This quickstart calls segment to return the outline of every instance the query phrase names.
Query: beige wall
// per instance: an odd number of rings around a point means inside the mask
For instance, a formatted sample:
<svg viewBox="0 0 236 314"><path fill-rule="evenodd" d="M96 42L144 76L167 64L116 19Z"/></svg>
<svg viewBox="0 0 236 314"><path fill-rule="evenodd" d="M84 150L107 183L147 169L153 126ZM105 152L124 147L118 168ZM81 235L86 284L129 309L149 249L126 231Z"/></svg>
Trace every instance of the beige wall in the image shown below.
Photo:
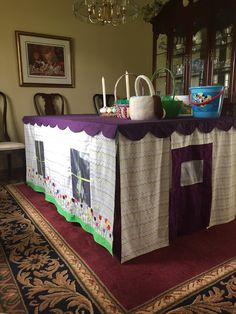
<svg viewBox="0 0 236 314"><path fill-rule="evenodd" d="M141 19L132 23L116 27L104 27L86 24L73 17L72 12L72 0L41 0L40 2L35 0L12 0L6 1L0 0L1 5L0 16L0 41L1 45L0 54L0 89L8 95L10 99L10 109L8 113L9 132L13 140L24 140L22 118L25 115L34 115L35 113L32 102L33 94L40 91L52 92L58 91L66 96L69 106L69 113L93 113L92 100L92 95L101 92L101 77L104 76L106 80L106 86L107 92L113 93L113 87L117 78L126 70L137 73L151 75L152 37L151 25L144 23ZM75 88L57 88L23 87L19 86L16 50L15 37L15 30L73 37L74 47L75 81Z"/></svg>
<svg viewBox="0 0 236 314"><path fill-rule="evenodd" d="M0 0L1 7L0 14L0 90L6 93L9 98L8 125L8 130L12 140L24 141L24 136L22 119L23 115L35 115L33 104L33 94L40 91L51 92L60 92L65 96L68 104L68 113L94 113L92 102L92 96L96 93L101 93L101 77L104 76L106 81L106 93L112 93L116 79L127 70L130 72L151 75L152 35L151 25L144 22L141 18L135 22L117 27L106 27L90 25L75 18L72 13L72 0L43 0L39 1L33 0L12 0L6 1ZM15 36L15 30L72 37L73 41L75 80L75 88L64 88L20 87L19 83ZM5 167L5 159L0 160L0 169ZM123 88L123 82L119 88Z"/></svg>

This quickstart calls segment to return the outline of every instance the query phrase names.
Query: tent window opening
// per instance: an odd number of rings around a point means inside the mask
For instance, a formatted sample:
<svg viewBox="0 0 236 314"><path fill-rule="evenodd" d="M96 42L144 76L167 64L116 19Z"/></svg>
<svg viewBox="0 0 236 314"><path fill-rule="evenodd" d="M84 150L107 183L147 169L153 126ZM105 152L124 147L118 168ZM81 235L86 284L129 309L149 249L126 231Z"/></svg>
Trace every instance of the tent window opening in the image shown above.
<svg viewBox="0 0 236 314"><path fill-rule="evenodd" d="M73 197L78 201L86 203L88 207L91 207L90 186L90 167L89 154L87 153L80 152L74 149L70 150L71 161L72 181Z"/></svg>
<svg viewBox="0 0 236 314"><path fill-rule="evenodd" d="M38 174L42 175L45 179L45 162L44 147L44 143L41 141L35 141L35 147L37 163L37 168Z"/></svg>

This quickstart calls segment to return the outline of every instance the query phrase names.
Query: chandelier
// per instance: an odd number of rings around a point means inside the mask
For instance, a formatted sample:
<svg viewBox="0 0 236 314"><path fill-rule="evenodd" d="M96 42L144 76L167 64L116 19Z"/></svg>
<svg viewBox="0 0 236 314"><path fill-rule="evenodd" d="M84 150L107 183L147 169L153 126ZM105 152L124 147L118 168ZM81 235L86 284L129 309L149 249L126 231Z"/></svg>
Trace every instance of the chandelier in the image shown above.
<svg viewBox="0 0 236 314"><path fill-rule="evenodd" d="M76 17L78 17L84 21L94 24L106 25L110 25L115 26L126 23L134 19L138 16L138 6L134 0L74 0L73 7L73 12Z"/></svg>

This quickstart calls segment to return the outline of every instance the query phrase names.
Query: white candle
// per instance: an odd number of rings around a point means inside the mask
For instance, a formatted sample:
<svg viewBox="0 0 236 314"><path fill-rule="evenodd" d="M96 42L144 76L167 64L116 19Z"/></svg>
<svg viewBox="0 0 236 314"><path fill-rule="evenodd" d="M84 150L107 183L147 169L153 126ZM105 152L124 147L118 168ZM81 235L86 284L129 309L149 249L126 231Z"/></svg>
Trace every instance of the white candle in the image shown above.
<svg viewBox="0 0 236 314"><path fill-rule="evenodd" d="M102 79L102 86L103 100L103 107L106 107L106 95L105 84L105 80L103 76Z"/></svg>
<svg viewBox="0 0 236 314"><path fill-rule="evenodd" d="M126 70L125 80L126 78L125 82L126 80L126 95L128 101L130 98L130 91L129 80L129 76L127 71Z"/></svg>

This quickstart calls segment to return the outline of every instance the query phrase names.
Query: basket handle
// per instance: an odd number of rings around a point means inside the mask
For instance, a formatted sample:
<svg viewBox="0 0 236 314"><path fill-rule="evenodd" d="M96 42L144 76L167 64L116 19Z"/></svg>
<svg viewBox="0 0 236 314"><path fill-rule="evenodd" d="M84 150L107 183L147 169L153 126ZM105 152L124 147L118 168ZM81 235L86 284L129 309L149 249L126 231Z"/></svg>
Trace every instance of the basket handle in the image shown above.
<svg viewBox="0 0 236 314"><path fill-rule="evenodd" d="M212 98L200 103L192 101L190 101L191 106L192 105L199 106L205 105L220 97L224 92L224 86L221 91L216 95L213 97ZM192 99L191 95L192 95L190 91L190 100Z"/></svg>
<svg viewBox="0 0 236 314"><path fill-rule="evenodd" d="M114 87L114 100L116 104L117 100L117 88L118 84L122 78L126 76L127 75L133 76L137 78L138 76L137 74L133 73L126 73L122 75L117 79L117 80ZM143 84L142 86L142 94L144 90L143 88Z"/></svg>
<svg viewBox="0 0 236 314"><path fill-rule="evenodd" d="M159 74L160 73L164 71L170 72L168 73L171 75L173 87L173 101L175 97L175 78L173 73L170 69L166 68L161 68L157 70L153 73L153 74L151 78L151 81L153 81Z"/></svg>
<svg viewBox="0 0 236 314"><path fill-rule="evenodd" d="M155 95L155 91L152 83L148 77L144 75L140 75L136 78L135 83L135 90L136 96L141 96L139 92L140 92L139 86L141 79L145 81L147 83L149 90L151 96L154 96Z"/></svg>

